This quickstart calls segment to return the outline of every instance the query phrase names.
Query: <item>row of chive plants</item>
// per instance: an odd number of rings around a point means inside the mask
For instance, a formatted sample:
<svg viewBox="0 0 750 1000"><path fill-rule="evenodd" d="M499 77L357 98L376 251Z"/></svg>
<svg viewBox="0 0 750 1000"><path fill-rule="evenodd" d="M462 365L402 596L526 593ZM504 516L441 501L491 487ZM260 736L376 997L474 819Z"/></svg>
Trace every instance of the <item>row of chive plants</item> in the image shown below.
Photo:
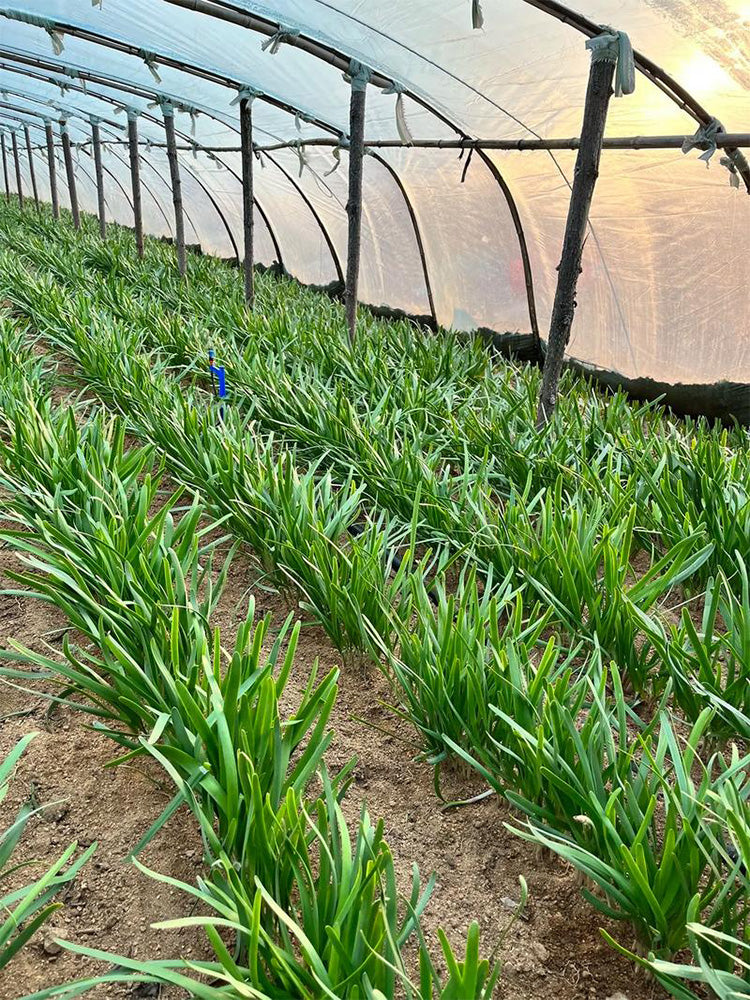
<svg viewBox="0 0 750 1000"><path fill-rule="evenodd" d="M608 484L592 503L590 479L580 484L573 493L559 471L552 491L516 491L498 505L487 460L480 478L472 477L468 468L458 474L442 473L441 483L427 465L431 454L444 465L445 445L431 450L425 439L412 439L407 449L402 429L404 410L375 405L377 427L353 418L349 402L302 391L299 378L288 380L275 417L258 413L261 399L278 398L282 377L266 366L251 379L244 375L249 365L240 358L236 381L248 391L234 402L241 412L263 427L292 440L301 455L344 471L353 469L362 488L402 523L417 513L423 536L437 535L443 544L452 543L503 578L511 572L553 609L557 623L575 635L586 629L606 652L617 659L636 691L674 681L682 709L696 718L702 704L682 681L684 660L699 668L701 685L742 711L745 707L745 677L730 671L729 683L722 687L722 672L699 656L687 608L676 636L664 628L659 616L647 615L683 576L694 582L718 562L727 564L708 580L714 599L710 607L731 599L745 575L746 526L736 512L743 499L738 455L747 463L747 448L734 454L712 435L711 454L725 456L723 468L703 450L691 457L695 469L703 468L701 488L711 487L726 509L712 532L702 523L690 532L690 507L678 516L687 534L652 565L645 577L632 587L628 579L633 548L643 536L635 487L644 477L631 471L626 483L619 474L593 478ZM208 328L197 329L170 300L161 307L147 284L147 307L138 304L143 292L133 294L118 275L101 296L107 305L117 298L116 315L125 318L174 362L193 363L203 355ZM68 281L92 293L103 283L82 264L68 271ZM325 421L326 407L332 416L326 427L315 432L316 446L311 449L309 420ZM119 253L95 244L78 256L114 256ZM44 245L36 250L44 263L60 258ZM649 642L636 650L632 634L643 630ZM663 654L666 645L680 647L679 662ZM660 468L673 450L671 442L653 465ZM31 289L23 305L32 312L37 289ZM616 454L605 434L601 450ZM705 502L702 509L709 514L718 505ZM661 443L664 436L651 432L650 438ZM663 666L659 675L654 677L653 665ZM643 452L641 440L630 451ZM151 275L160 269L148 266L144 272ZM569 567L562 577L557 566Z"/></svg>
<svg viewBox="0 0 750 1000"><path fill-rule="evenodd" d="M707 868L714 873L714 883L721 878L722 855L726 853L726 841L717 839L710 828L703 831L712 847L708 851L699 836L696 841L695 830L704 828L707 808L704 799L725 781L734 782L741 770L727 766L718 755L711 760L708 773L719 772L720 777L697 795L690 781L690 767L702 734L708 729L716 715L705 711L699 712L686 753L681 755L667 716L663 713L655 713L651 725L633 741L627 739L624 697L616 697L615 703L621 711L611 712L604 708L607 672L597 665L601 662L596 635L594 662L584 676L579 670L573 674L563 665L559 672L548 667L554 656L546 656L545 670L534 670L534 682L539 701L528 705L531 724L516 731L511 723L518 720L518 708L511 699L507 707L512 711L504 711L497 688L511 689L525 696L524 683L528 688L528 649L523 646L499 662L502 670L486 671L487 636L479 628L479 637L474 636L474 648L484 652L478 661L479 694L484 695L488 673L494 675L495 689L489 691L486 704L494 706L482 715L483 723L489 713L501 731L503 743L496 739L491 726L474 734L467 718L459 718L463 747L455 742L441 725L436 729L423 727L424 735L438 742L437 755L445 752L446 746L463 756L468 756L499 789L516 797L512 800L536 821L529 829L536 838L545 837L547 844L570 858L604 889L609 900L607 908L618 915L627 917L637 925L641 918L641 935L651 946L656 941L664 954L674 950L685 937L686 899L692 906L696 896L694 889L703 885ZM539 633L525 626L518 588L509 587L507 579L500 588L487 587L486 577L480 592L476 587L476 575L470 572L468 581L463 579L459 588L458 602L466 598L466 606L458 617L453 606L457 598L441 594L440 609L443 614L442 631L451 641L455 639L455 622L459 620L475 624L488 621L486 600L489 592L496 603L488 620L497 622L497 616L509 602L513 602L513 613L505 616L508 622L514 622L521 628L513 633L514 643L525 636L530 637L532 646ZM659 871L666 885L670 880L670 872L683 871L685 864L693 874L676 897L649 898L649 893L633 892L634 872L647 866L654 861L649 876ZM586 763L570 801L561 803L555 790L560 781L552 782L552 796L544 784L550 785L549 760L570 764L561 749L565 744L566 722L570 745L567 756L573 758L573 768ZM627 832L623 843L621 833L610 853L616 856L608 871L592 870L592 858L600 860L591 847L606 851L611 820L609 815L611 807L618 804L622 787L634 794L621 796L626 801L618 820ZM668 837L664 835L663 853L654 853L652 841L654 834L658 843L656 804L661 799L667 800L668 825L686 834L676 839L684 846L690 841L699 859L697 863L689 848L685 857L676 852ZM427 626L431 640L441 627L439 614L433 615L420 580L421 574L411 574L408 583L415 597L415 606L421 608L416 636L423 623ZM529 780L532 773L522 755L507 745L519 740L522 749L535 749L540 740L530 741L530 734L550 742L536 756L536 781ZM580 802L591 811L590 799L597 785L599 797L607 808L600 809L604 835L598 839L592 832L598 823L584 811L572 811ZM436 692L430 686L435 677L429 677L426 687L419 676L418 692L410 706L419 712ZM443 715L457 715L454 704L446 696L444 677L439 677L436 685L442 688L437 692L438 708L448 709ZM572 688L577 693L568 701L562 698L562 708L568 712L560 731L560 707L550 695L562 687ZM586 756L580 752L575 720L584 705L588 713L588 723L584 727ZM460 672L454 671L453 684L471 699L471 685ZM670 786L670 796L665 796L660 786L664 779L660 771L685 779ZM637 857L633 868L634 847L641 849L646 841L652 848L650 857ZM708 891L699 897L701 913L717 893L710 886ZM521 666L518 682L509 684L514 658ZM617 695L620 691L616 668L609 669ZM397 627L402 648L411 631ZM523 782L534 787L513 791L519 780L519 774L523 774ZM413 642L418 656L424 653L426 642ZM490 638L496 653L500 637L495 631ZM630 851L630 862L624 866L620 851ZM629 893L617 893L618 875ZM586 681L576 687L569 682L574 675ZM695 800L692 812L684 807L686 798ZM583 852L570 854L571 839ZM33 290L22 294L26 301L33 299ZM126 300L119 305L129 315L129 304ZM544 829L544 820L553 820L552 829ZM83 366L90 378L93 371L89 363ZM377 630L367 627L368 641ZM410 684L413 679L413 671L407 671ZM546 683L547 676L554 682L550 688ZM731 893L721 892L724 902ZM553 800L551 805L545 801L545 794ZM535 733L534 722L542 728ZM442 658L438 668L446 666ZM533 797L523 794L533 790ZM620 907L610 905L615 899ZM722 920L726 922L726 914L722 911ZM616 779L613 787L611 770ZM473 753L466 751L467 742ZM635 842L628 846L628 837ZM419 523L415 515L413 524Z"/></svg>
<svg viewBox="0 0 750 1000"><path fill-rule="evenodd" d="M0 538L19 552L22 568L11 575L28 593L59 608L86 642L76 645L65 639L61 660L13 645L3 658L20 663L3 670L5 677L21 685L37 679L60 692L52 697L93 716L95 726L123 749L113 764L147 753L159 761L176 785L175 798L133 851L135 858L182 802L190 805L201 828L207 872L196 886L179 886L202 903L203 914L168 922L168 926L203 925L216 955L214 962L138 962L70 944L71 950L117 964L117 970L85 981L44 990L34 997L77 996L102 983L120 981L174 984L197 996L390 998L397 992L420 998L490 997L500 970L497 961L479 958L478 924L470 926L463 959L456 957L442 932L438 934L448 973L439 973L421 929L421 916L434 886L434 876L422 887L417 870L402 900L381 820L374 824L364 808L353 836L347 829L340 807L354 762L329 776L323 758L333 736L327 724L336 694L337 670L319 679L314 670L294 712L285 717L279 705L292 669L299 629L289 617L265 655L270 619L254 620L253 602L230 650L210 623L235 549L216 559L224 542L197 497L163 489L163 467L151 446L126 449L124 420L55 407L25 371L36 359L17 344L17 327L1 319L0 338L14 345L13 385L1 402L0 481L11 527ZM409 941L416 941L419 985L411 986L402 953ZM63 875L69 881L86 860L86 854ZM37 926L32 922L15 943L19 947ZM170 876L146 873L174 884Z"/></svg>
<svg viewBox="0 0 750 1000"><path fill-rule="evenodd" d="M502 505L488 488L490 477L481 482L464 474L444 479L441 497L433 476L423 474L429 450L422 439L413 442L405 460L403 443L394 455L392 446L402 414L399 409L384 417L384 407L377 405L377 421L390 424L384 445L373 425L366 428L341 419L340 399L332 404L339 416L327 435L321 432L314 454L298 421L292 439L302 457L354 473L364 492L377 493L368 483L385 483L391 497L405 467L408 473L398 489L399 500L385 505L399 523L414 518L423 538L437 533L442 544L459 541L463 552L470 544L472 558L503 580L510 574L551 609L555 624L574 636L593 640L619 664L634 691L660 694L670 682L681 710L694 722L706 703L706 692L724 703L714 723L726 736L738 725L747 706L747 673L742 669L743 620L748 605L744 546L718 545L715 536L730 523L740 535L744 525L728 512L714 533L698 527L664 553L638 582L629 579L633 549L642 533L632 483L641 478L631 473L629 485L610 475L604 495L592 500L588 481L572 493L559 473L553 487L534 495L515 493ZM183 316L170 299L166 308L149 296L145 311L130 290L141 286L116 278L103 296L107 304L117 297L116 313L142 332L141 341L152 343L159 332L159 350L173 362L200 359L208 331L182 325ZM731 573L721 568L708 581L709 598L702 633L713 638L723 610L728 635L705 652L686 607L679 628L666 629L659 615L650 613L675 584L686 578L695 585L707 566L718 561L733 566ZM276 393L280 380L267 368L237 405L242 414L288 438L294 398L301 399L300 412L319 420L326 401L289 388L284 398L285 424L257 418L258 399ZM726 454L721 477L713 460L703 472L702 489L708 482L725 501L742 497L741 475L737 471L738 455L747 461L747 449L732 453L712 435L713 452ZM91 295L102 281L89 282L82 264L67 276ZM123 252L95 244L82 257L109 254L118 261ZM32 313L39 287L28 290L23 305ZM38 252L43 261L60 258L44 245ZM720 666L728 645L732 665L726 673ZM703 449L694 461L699 467L708 461ZM341 442L346 442L346 453L335 460ZM689 510L680 516L689 533ZM62 328L62 343L70 348L70 339ZM643 634L647 640L638 646L634 640ZM656 464L662 466L672 444ZM663 435L651 433L653 440L663 441ZM336 636L347 643L352 635ZM148 275L160 269L146 267Z"/></svg>
<svg viewBox="0 0 750 1000"><path fill-rule="evenodd" d="M0 970L4 969L16 955L61 905L58 897L75 878L97 848L95 844L80 853L76 842L70 843L46 871L31 878L32 862L18 860L19 845L30 823L45 807L26 800L14 814L9 824L0 831L0 883L4 887L0 897ZM0 413L4 408L4 402L16 394L22 372L24 383L38 393L42 391L47 379L46 367L41 358L31 358L25 331L16 325L0 321L2 328L0 339ZM0 762L0 806L7 799L16 767L29 745L39 734L32 732L19 739ZM14 879L19 884L13 889L9 883Z"/></svg>

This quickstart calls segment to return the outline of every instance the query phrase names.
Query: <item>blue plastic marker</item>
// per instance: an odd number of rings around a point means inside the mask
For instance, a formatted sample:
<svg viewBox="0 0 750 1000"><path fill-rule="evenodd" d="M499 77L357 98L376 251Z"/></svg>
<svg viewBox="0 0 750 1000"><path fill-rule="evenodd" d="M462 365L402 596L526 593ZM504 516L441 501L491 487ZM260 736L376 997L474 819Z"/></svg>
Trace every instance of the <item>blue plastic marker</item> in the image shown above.
<svg viewBox="0 0 750 1000"><path fill-rule="evenodd" d="M227 396L226 383L225 368L222 366L215 369L218 377L218 398L223 399ZM224 408L222 404L220 407L220 418L223 423L224 417Z"/></svg>

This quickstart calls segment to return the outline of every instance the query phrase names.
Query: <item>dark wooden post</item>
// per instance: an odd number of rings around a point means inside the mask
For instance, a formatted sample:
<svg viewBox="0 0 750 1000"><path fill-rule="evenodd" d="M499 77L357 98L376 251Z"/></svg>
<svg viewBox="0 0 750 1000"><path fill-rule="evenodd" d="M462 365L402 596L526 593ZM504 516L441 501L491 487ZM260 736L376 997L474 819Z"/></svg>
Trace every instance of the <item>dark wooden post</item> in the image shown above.
<svg viewBox="0 0 750 1000"><path fill-rule="evenodd" d="M35 172L29 126L24 126L26 146L29 164L29 170L33 196L36 208L39 209L40 204L39 201L38 190Z"/></svg>
<svg viewBox="0 0 750 1000"><path fill-rule="evenodd" d="M0 134L0 143L2 151L2 156L4 180L6 196L6 200L10 202L10 190L8 169L6 144L5 139L5 131Z"/></svg>
<svg viewBox="0 0 750 1000"><path fill-rule="evenodd" d="M92 144L95 168L95 175L97 191L97 200L100 235L102 240L106 240L106 216L104 184L101 150L101 141L99 119L92 115L90 119L92 134Z"/></svg>
<svg viewBox="0 0 750 1000"><path fill-rule="evenodd" d="M68 184L73 225L76 230L80 230L80 217L77 194L77 189L75 177L70 138L66 121L62 119L60 123L61 129L61 134L66 174Z"/></svg>
<svg viewBox="0 0 750 1000"><path fill-rule="evenodd" d="M162 109L166 136L167 154L169 163L175 218L175 239L177 255L178 270L182 277L186 274L187 265L183 206L179 165L176 141L173 106L167 102L162 102Z"/></svg>
<svg viewBox="0 0 750 1000"><path fill-rule="evenodd" d="M53 128L51 122L47 121L45 126L47 145L47 151L52 211L54 219L59 219L59 201L57 183Z"/></svg>
<svg viewBox="0 0 750 1000"><path fill-rule="evenodd" d="M144 254L144 243L140 175L138 139L137 114L129 110L128 115L128 128L130 164L136 246L138 256L142 258Z"/></svg>
<svg viewBox="0 0 750 1000"><path fill-rule="evenodd" d="M345 293L345 309L350 341L354 342L356 332L358 289L361 245L362 189L363 180L364 138L366 99L366 89L370 74L369 70L361 64L353 61L350 68L351 84L349 144L349 183L347 207L348 221L348 234L347 267Z"/></svg>
<svg viewBox="0 0 750 1000"><path fill-rule="evenodd" d="M565 351L569 341L576 303L576 291L593 195L598 176L602 145L617 59L616 36L612 35L615 40L610 46L592 47L599 39L591 39L592 56L579 149L576 164L552 314L537 415L537 428L541 429L547 424L555 407Z"/></svg>
<svg viewBox="0 0 750 1000"><path fill-rule="evenodd" d="M11 134L17 189L17 193L20 207L23 211L24 203L20 163L17 135L17 130L14 129Z"/></svg>
<svg viewBox="0 0 750 1000"><path fill-rule="evenodd" d="M252 101L252 96L241 96L240 103L241 146L243 203L244 241L244 282L246 302L251 309L254 303L254 183Z"/></svg>

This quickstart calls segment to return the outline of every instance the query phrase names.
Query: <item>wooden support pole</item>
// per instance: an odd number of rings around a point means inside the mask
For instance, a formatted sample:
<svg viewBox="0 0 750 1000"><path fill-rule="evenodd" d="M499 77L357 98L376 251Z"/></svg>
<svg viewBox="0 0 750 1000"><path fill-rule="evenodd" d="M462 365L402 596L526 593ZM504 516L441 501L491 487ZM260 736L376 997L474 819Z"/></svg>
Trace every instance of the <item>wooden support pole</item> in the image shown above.
<svg viewBox="0 0 750 1000"><path fill-rule="evenodd" d="M251 309L254 304L254 183L252 101L252 97L241 97L240 104L241 148L243 205L244 259L244 282L246 303Z"/></svg>
<svg viewBox="0 0 750 1000"><path fill-rule="evenodd" d="M2 158L6 200L10 202L10 189L8 169L6 144L5 139L5 134L4 132L0 134L0 143L2 151Z"/></svg>
<svg viewBox="0 0 750 1000"><path fill-rule="evenodd" d="M547 424L555 407L565 351L569 341L576 303L576 291L593 194L598 176L603 138L614 79L615 62L602 59L592 59L586 97L579 151L577 157L553 308L537 414L537 428L541 429Z"/></svg>
<svg viewBox="0 0 750 1000"><path fill-rule="evenodd" d="M179 274L184 277L186 273L187 266L184 217L180 174L174 120L174 108L165 102L162 106L167 145L167 155L169 164L175 219L175 239Z"/></svg>
<svg viewBox="0 0 750 1000"><path fill-rule="evenodd" d="M26 147L29 165L29 170L33 196L36 208L39 209L40 205L32 149L29 126L25 126L25 135Z"/></svg>
<svg viewBox="0 0 750 1000"><path fill-rule="evenodd" d="M142 258L144 254L144 244L139 157L137 115L132 112L128 112L128 133L130 165L136 246L138 256Z"/></svg>
<svg viewBox="0 0 750 1000"><path fill-rule="evenodd" d="M19 153L17 137L17 133L14 129L11 134L12 147L13 151L15 172L17 187L17 193L20 207L23 211L24 204Z"/></svg>
<svg viewBox="0 0 750 1000"><path fill-rule="evenodd" d="M106 213L103 170L102 161L100 128L98 119L92 117L91 122L93 154L94 158L98 213L100 235L102 240L106 240Z"/></svg>
<svg viewBox="0 0 750 1000"><path fill-rule="evenodd" d="M347 265L345 289L345 310L350 342L354 342L356 333L358 290L361 248L362 189L363 181L365 113L366 107L366 89L369 72L358 63L353 63L350 72L352 80L350 104L349 167L349 185L347 206L348 228Z"/></svg>
<svg viewBox="0 0 750 1000"><path fill-rule="evenodd" d="M70 138L67 126L67 122L63 120L61 123L61 134L66 174L68 184L73 225L76 230L80 230L80 217L77 194L77 190Z"/></svg>
<svg viewBox="0 0 750 1000"><path fill-rule="evenodd" d="M54 135L52 123L48 121L45 124L46 138L51 200L53 217L55 220L59 219L59 201L57 183L54 143Z"/></svg>

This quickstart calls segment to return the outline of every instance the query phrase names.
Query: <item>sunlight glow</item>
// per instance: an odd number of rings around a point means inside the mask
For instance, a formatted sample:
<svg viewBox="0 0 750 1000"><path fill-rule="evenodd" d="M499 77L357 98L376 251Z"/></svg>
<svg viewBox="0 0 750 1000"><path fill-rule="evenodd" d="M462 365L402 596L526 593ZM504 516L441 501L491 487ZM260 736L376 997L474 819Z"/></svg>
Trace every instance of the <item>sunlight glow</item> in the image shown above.
<svg viewBox="0 0 750 1000"><path fill-rule="evenodd" d="M697 90L704 94L710 91L716 91L732 87L732 80L722 67L709 56L701 52L695 54L684 66L680 74L680 80L688 90L693 89Z"/></svg>

